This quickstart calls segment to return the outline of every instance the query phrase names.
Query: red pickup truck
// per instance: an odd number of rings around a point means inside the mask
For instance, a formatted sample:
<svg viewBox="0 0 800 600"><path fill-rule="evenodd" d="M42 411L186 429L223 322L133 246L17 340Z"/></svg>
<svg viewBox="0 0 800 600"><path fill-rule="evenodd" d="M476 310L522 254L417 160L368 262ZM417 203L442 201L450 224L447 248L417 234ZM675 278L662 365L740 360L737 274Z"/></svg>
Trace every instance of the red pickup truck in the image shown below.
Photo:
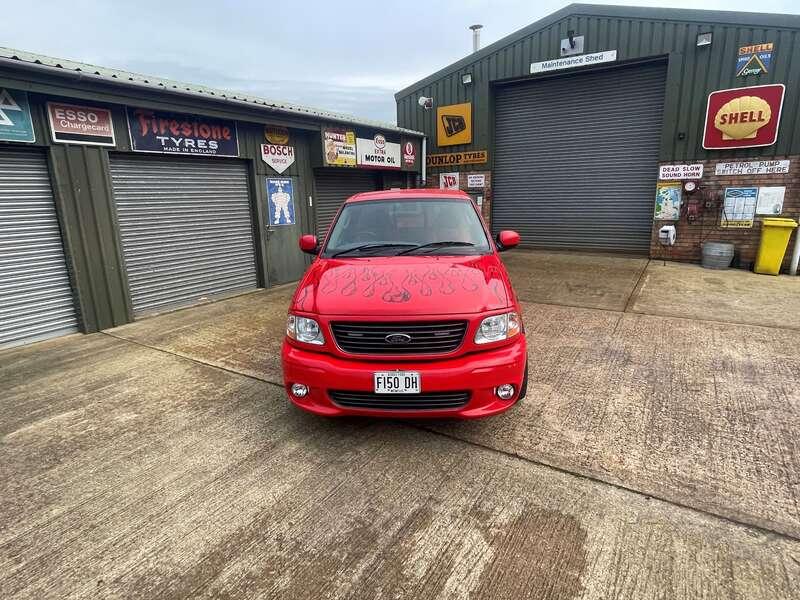
<svg viewBox="0 0 800 600"><path fill-rule="evenodd" d="M282 357L285 387L291 401L304 410L325 416L352 415L403 417L440 417L479 418L503 412L526 395L527 383L527 352L521 310L498 252L517 246L519 234L502 230L494 241L469 195L459 191L413 189L364 193L350 197L338 212L322 245L311 234L300 237L300 249L316 257L297 287L290 306Z"/></svg>

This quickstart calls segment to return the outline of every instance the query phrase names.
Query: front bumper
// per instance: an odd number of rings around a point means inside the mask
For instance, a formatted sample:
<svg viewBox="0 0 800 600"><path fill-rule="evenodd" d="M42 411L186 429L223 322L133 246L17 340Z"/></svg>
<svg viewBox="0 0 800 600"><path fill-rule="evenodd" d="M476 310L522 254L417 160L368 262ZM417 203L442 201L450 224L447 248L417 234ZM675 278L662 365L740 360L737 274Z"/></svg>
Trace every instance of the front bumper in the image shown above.
<svg viewBox="0 0 800 600"><path fill-rule="evenodd" d="M284 383L289 399L299 407L313 413L326 416L356 415L401 418L480 418L503 412L515 404L523 380L526 362L526 347L525 334L520 334L511 344L492 349L447 359L391 362L348 359L328 354L305 350L284 342L282 352ZM373 372L395 369L417 371L421 374L422 392L471 391L471 396L466 405L452 409L402 410L344 408L331 400L328 390L373 392ZM494 393L496 386L512 382L518 393L510 400L500 400ZM295 398L288 391L293 382L308 385L309 393L302 399Z"/></svg>

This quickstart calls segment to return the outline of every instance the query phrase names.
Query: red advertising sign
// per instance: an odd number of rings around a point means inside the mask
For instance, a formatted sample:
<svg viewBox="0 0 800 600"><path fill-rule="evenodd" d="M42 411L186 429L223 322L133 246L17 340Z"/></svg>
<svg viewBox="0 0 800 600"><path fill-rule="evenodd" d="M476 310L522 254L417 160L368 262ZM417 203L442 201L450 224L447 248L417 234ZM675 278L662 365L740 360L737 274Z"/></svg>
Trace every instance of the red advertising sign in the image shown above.
<svg viewBox="0 0 800 600"><path fill-rule="evenodd" d="M708 98L703 144L704 149L722 149L767 146L774 144L777 138L785 87L781 84L773 84L715 91L710 94Z"/></svg>
<svg viewBox="0 0 800 600"><path fill-rule="evenodd" d="M414 166L416 159L416 150L415 145L412 141L407 141L403 146L403 161L406 166Z"/></svg>
<svg viewBox="0 0 800 600"><path fill-rule="evenodd" d="M88 145L115 146L115 141L111 111L106 109L52 102L47 102L47 109L53 142L68 143L74 143Z"/></svg>

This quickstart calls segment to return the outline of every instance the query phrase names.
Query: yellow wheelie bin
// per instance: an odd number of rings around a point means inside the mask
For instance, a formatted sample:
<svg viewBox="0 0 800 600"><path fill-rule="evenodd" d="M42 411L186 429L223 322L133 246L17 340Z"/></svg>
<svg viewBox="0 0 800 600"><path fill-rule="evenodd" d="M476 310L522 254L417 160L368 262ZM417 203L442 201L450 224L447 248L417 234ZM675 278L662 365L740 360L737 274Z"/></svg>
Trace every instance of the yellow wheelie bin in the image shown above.
<svg viewBox="0 0 800 600"><path fill-rule="evenodd" d="M764 218L763 222L761 239L754 269L755 273L778 275L792 231L798 227L798 223L792 219L786 218Z"/></svg>

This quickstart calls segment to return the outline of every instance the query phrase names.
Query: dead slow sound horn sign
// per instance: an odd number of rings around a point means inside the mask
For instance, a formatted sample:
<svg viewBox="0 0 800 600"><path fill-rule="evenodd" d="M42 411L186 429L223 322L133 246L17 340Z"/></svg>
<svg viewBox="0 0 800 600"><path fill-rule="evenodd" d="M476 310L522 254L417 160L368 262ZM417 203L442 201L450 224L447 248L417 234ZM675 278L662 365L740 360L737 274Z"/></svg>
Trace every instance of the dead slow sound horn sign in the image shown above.
<svg viewBox="0 0 800 600"><path fill-rule="evenodd" d="M777 138L785 87L781 84L775 84L714 91L708 97L703 143L704 149L720 149L768 146L774 144Z"/></svg>

